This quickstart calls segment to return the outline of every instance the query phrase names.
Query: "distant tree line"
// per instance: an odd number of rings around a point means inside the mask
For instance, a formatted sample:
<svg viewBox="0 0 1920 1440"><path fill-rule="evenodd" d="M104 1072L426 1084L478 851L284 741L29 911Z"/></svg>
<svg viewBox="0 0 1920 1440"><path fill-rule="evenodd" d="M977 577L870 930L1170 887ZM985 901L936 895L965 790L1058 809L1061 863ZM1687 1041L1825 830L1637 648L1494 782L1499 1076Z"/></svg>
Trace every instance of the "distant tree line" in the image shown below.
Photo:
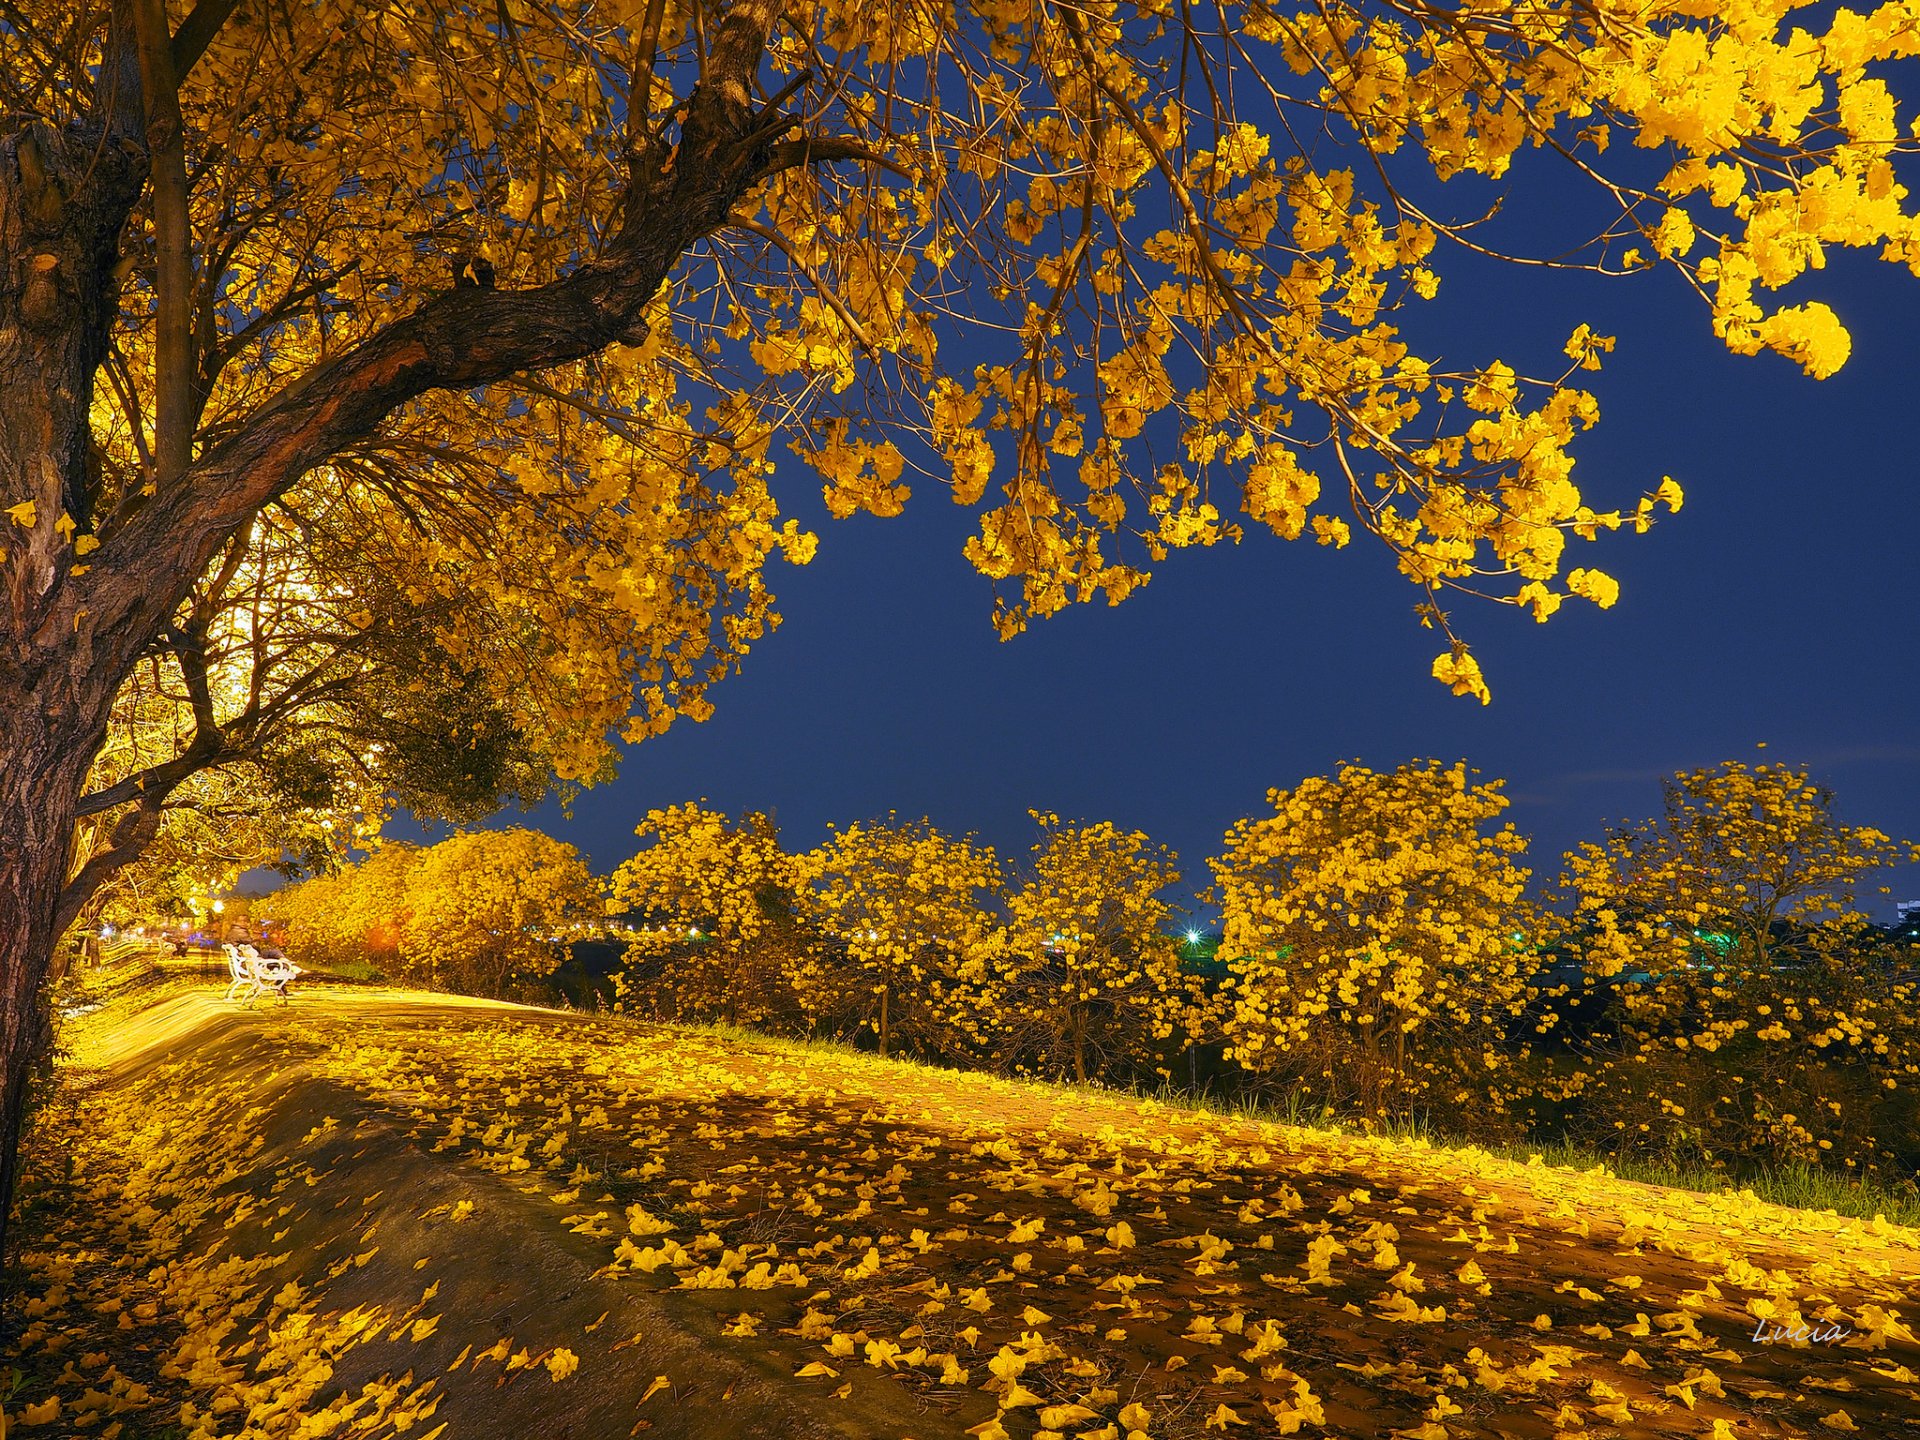
<svg viewBox="0 0 1920 1440"><path fill-rule="evenodd" d="M591 929L623 941L614 1003L632 1015L847 1040L879 1052L964 1067L1116 1085L1191 1083L1376 1124L1426 1120L1439 1130L1496 1141L1562 1139L1716 1165L1808 1163L1857 1172L1912 1173L1920 1145L1920 942L1871 925L1856 893L1878 870L1920 858L1920 846L1837 820L1832 794L1792 767L1730 763L1669 778L1660 813L1575 848L1552 884L1537 885L1500 782L1427 760L1380 772L1355 764L1268 794L1268 809L1231 827L1201 898L1221 913L1221 943L1206 961L1176 931L1177 857L1139 832L1035 811L1036 842L1012 864L979 839L894 815L837 828L814 850L790 852L767 814L727 815L698 802L651 810L637 828L643 846L601 887L572 848L526 830L472 833L424 850L388 845L360 864L285 890L270 903L307 959L367 962L414 982L502 995L539 981Z"/></svg>
<svg viewBox="0 0 1920 1440"><path fill-rule="evenodd" d="M574 941L602 926L602 887L573 847L532 830L516 829L462 833L429 848L388 842L362 862L278 891L253 906L254 918L279 927L303 965L347 969L363 967L422 986L499 998L520 993L563 963Z"/></svg>

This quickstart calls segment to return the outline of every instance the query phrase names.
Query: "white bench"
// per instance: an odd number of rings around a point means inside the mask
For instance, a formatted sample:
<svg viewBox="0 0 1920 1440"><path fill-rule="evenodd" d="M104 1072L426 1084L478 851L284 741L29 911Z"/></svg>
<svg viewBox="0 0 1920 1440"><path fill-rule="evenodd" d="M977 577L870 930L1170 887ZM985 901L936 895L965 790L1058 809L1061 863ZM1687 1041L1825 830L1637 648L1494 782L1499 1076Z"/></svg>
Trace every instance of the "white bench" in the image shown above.
<svg viewBox="0 0 1920 1440"><path fill-rule="evenodd" d="M243 1004L249 1005L264 990L264 984L254 972L252 964L235 945L229 943L221 946L229 965L231 980L224 997L228 1002L239 998Z"/></svg>
<svg viewBox="0 0 1920 1440"><path fill-rule="evenodd" d="M226 954L232 978L226 996L228 1000L239 998L237 992L245 989L243 1003L248 1005L268 988L272 988L285 1004L291 1000L286 987L304 971L286 959L261 957L253 946L226 944L222 948Z"/></svg>

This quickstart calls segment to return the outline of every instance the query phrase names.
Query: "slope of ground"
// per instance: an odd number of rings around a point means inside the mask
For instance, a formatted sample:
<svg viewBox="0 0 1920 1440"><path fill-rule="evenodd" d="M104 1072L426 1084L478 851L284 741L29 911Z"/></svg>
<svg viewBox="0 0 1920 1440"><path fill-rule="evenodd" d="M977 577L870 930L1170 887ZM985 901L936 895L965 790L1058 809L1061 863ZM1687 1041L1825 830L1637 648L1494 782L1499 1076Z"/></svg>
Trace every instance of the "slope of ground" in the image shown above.
<svg viewBox="0 0 1920 1440"><path fill-rule="evenodd" d="M226 1007L204 990L109 1007L71 1026L67 1088L39 1128L7 1418L23 1434L242 1436L939 1437L1460 1436L1803 1436L1920 1434L1920 1347L1907 1327L1920 1300L1920 1233L1453 1151L1349 1137L712 1034L388 991L313 991L290 1006Z"/></svg>

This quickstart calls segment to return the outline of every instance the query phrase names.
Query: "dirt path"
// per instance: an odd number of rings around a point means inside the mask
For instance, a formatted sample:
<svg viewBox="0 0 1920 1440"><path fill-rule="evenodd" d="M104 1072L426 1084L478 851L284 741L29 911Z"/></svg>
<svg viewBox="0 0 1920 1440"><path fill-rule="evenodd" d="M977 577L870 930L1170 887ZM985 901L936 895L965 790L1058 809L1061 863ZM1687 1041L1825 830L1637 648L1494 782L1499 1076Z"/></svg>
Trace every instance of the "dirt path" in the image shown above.
<svg viewBox="0 0 1920 1440"><path fill-rule="evenodd" d="M373 1434L518 1435L587 1440L634 1434L700 1439L955 1434L950 1428L900 1428L894 1395L851 1398L823 1413L770 1357L714 1345L707 1307L606 1274L605 1245L571 1231L542 1191L424 1148L387 1096L329 1076L330 1046L374 1023L387 1035L510 1018L522 1026L568 1023L551 1013L464 999L369 991L311 991L294 1006L239 1009L203 992L177 996L80 1040L78 1059L96 1069L83 1102L85 1119L113 1131L84 1146L58 1244L35 1258L68 1303L35 1315L63 1359L87 1344L156 1357L146 1388L186 1403L187 1433L266 1435ZM177 1434L178 1410L68 1406L61 1421L101 1412L133 1433ZM113 1326L88 1326L71 1273L78 1257L94 1303L114 1306ZM547 1362L564 1347L580 1358L580 1370L558 1381ZM125 1344L118 1314L134 1315L141 1340ZM16 1425L32 1401L7 1407Z"/></svg>

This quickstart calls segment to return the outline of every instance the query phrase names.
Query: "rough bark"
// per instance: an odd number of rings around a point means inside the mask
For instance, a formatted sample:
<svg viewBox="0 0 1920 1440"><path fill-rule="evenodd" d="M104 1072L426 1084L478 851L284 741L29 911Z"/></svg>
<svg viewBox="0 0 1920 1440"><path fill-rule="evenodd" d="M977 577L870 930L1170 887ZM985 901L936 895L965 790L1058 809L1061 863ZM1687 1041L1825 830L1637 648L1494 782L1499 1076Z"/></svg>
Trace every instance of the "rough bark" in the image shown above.
<svg viewBox="0 0 1920 1440"><path fill-rule="evenodd" d="M41 710L36 699L0 690L0 714L8 715L3 759L0 763L0 953L8 961L0 970L0 1120L7 1143L0 1147L0 1194L11 1200L17 1177L17 1144L29 1082L36 1064L45 1056L46 1012L41 995L59 936L55 908L64 884L73 823L73 804L99 736L75 733L51 707ZM5 1245L7 1212L0 1209L0 1247Z"/></svg>
<svg viewBox="0 0 1920 1440"><path fill-rule="evenodd" d="M0 634L0 1255L16 1176L17 1141L29 1077L40 1053L44 1020L40 996L59 936L58 899L65 884L75 809L89 761L102 741L115 678L97 671L83 616L62 633L48 633L41 623L52 596L71 582L72 551L62 531L63 520L88 530L93 522L89 417L95 371L104 355L113 302L111 270L133 185L134 160L110 143L90 186L73 185L78 138L33 125L0 139L0 395L0 494L9 513L0 516L0 592L8 625Z"/></svg>

